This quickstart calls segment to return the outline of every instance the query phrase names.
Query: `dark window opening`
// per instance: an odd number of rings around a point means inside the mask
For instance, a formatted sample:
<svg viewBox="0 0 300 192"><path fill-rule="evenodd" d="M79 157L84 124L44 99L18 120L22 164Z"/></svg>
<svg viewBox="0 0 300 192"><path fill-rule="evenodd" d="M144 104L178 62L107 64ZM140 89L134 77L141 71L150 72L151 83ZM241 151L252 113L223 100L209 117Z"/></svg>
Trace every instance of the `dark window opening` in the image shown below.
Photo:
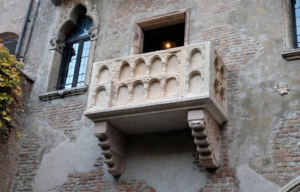
<svg viewBox="0 0 300 192"><path fill-rule="evenodd" d="M293 24L294 40L294 47L296 48L300 48L300 0L292 0L293 19Z"/></svg>
<svg viewBox="0 0 300 192"><path fill-rule="evenodd" d="M184 41L185 23L181 23L183 24L179 24L171 26L156 29L147 31L144 32L144 42L143 53L146 53L156 51L163 50L176 47L179 47L184 45Z"/></svg>
<svg viewBox="0 0 300 192"><path fill-rule="evenodd" d="M56 87L57 90L67 89L69 88L83 86L84 84L85 77L88 60L89 55L90 41L90 37L88 32L93 23L90 19L86 17L84 12L84 14L80 15L77 21L77 26L70 30L66 37L66 46L64 50L63 57L61 65L60 73L57 86Z"/></svg>
<svg viewBox="0 0 300 192"><path fill-rule="evenodd" d="M10 54L15 54L16 46L17 48L18 40L16 39L6 39L8 40L4 40L2 43L4 46L5 47L8 49Z"/></svg>

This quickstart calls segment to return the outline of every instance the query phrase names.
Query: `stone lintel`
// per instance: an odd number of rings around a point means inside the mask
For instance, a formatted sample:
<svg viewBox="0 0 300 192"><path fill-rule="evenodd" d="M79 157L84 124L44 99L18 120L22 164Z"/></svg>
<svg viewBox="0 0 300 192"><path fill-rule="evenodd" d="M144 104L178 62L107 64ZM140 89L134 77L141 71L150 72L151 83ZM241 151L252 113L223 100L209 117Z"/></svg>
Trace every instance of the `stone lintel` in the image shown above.
<svg viewBox="0 0 300 192"><path fill-rule="evenodd" d="M123 173L125 166L125 145L126 139L124 134L107 121L104 121L100 122L96 122L95 125L94 135L99 139L99 143L98 145L103 149L102 153L105 157L104 164L105 162L108 166L108 172L113 175L116 176L120 175Z"/></svg>
<svg viewBox="0 0 300 192"><path fill-rule="evenodd" d="M219 126L215 121L209 114L207 111L200 109L198 110L192 110L188 112L188 121L189 125L192 130L192 134L194 138L194 142L197 147L197 151L199 154L200 164L205 168L218 168L220 163L219 152L219 139L220 135Z"/></svg>

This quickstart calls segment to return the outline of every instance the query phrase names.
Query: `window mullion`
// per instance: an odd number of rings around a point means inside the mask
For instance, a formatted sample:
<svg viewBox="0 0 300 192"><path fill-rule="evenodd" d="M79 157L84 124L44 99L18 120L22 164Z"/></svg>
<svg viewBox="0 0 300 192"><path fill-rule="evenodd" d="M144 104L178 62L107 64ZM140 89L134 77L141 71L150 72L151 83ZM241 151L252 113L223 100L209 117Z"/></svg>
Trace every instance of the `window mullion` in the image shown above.
<svg viewBox="0 0 300 192"><path fill-rule="evenodd" d="M62 82L62 81L66 79L66 78L65 76L63 80L62 77L62 73L65 67L66 69L66 66L64 64L64 63L67 57L69 60L70 55L70 51L67 51L69 45L65 45L67 46L65 47L63 52L62 63L60 67L59 78L58 76L58 81L56 89L59 90L60 90L60 88L63 84L63 87L65 83L64 81L62 85ZM66 55L69 54L68 56Z"/></svg>
<svg viewBox="0 0 300 192"><path fill-rule="evenodd" d="M84 40L81 40L79 44L78 56L77 56L76 60L75 73L74 71L73 83L72 87L76 87L77 85L78 78L80 66L81 61L82 53L84 42Z"/></svg>

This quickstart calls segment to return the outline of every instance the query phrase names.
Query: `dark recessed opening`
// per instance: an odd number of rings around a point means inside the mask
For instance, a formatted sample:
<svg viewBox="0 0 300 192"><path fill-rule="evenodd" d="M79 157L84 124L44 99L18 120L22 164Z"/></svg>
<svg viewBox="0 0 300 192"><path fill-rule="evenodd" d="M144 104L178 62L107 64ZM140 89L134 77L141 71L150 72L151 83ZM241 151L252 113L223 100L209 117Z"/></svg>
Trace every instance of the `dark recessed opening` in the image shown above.
<svg viewBox="0 0 300 192"><path fill-rule="evenodd" d="M9 51L10 54L15 54L16 46L17 48L18 40L16 39L7 39L9 40L4 40L2 43Z"/></svg>
<svg viewBox="0 0 300 192"><path fill-rule="evenodd" d="M163 50L171 48L183 46L184 44L184 39L185 23L181 23L183 24L179 24L171 26L156 29L147 31L144 32L144 42L143 53L151 52L156 51Z"/></svg>

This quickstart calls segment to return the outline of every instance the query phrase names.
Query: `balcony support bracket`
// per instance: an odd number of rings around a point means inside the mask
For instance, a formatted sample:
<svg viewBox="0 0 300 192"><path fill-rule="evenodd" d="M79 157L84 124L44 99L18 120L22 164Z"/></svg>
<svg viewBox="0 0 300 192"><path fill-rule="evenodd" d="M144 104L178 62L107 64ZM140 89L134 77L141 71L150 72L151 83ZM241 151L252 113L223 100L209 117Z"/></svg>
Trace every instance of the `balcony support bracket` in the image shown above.
<svg viewBox="0 0 300 192"><path fill-rule="evenodd" d="M199 154L200 164L205 168L218 168L220 163L219 150L219 141L220 135L219 126L215 121L210 115L208 112L203 109L198 109L200 110L192 110L188 112L188 120L189 126L192 130L192 135L194 138L194 142L197 147L197 151Z"/></svg>
<svg viewBox="0 0 300 192"><path fill-rule="evenodd" d="M102 153L105 157L104 164L105 162L108 166L108 172L113 175L116 176L120 175L123 173L125 166L125 152L126 136L120 131L107 121L104 121L100 122L95 122L95 127L94 134L99 140L99 144L98 144L102 149Z"/></svg>

